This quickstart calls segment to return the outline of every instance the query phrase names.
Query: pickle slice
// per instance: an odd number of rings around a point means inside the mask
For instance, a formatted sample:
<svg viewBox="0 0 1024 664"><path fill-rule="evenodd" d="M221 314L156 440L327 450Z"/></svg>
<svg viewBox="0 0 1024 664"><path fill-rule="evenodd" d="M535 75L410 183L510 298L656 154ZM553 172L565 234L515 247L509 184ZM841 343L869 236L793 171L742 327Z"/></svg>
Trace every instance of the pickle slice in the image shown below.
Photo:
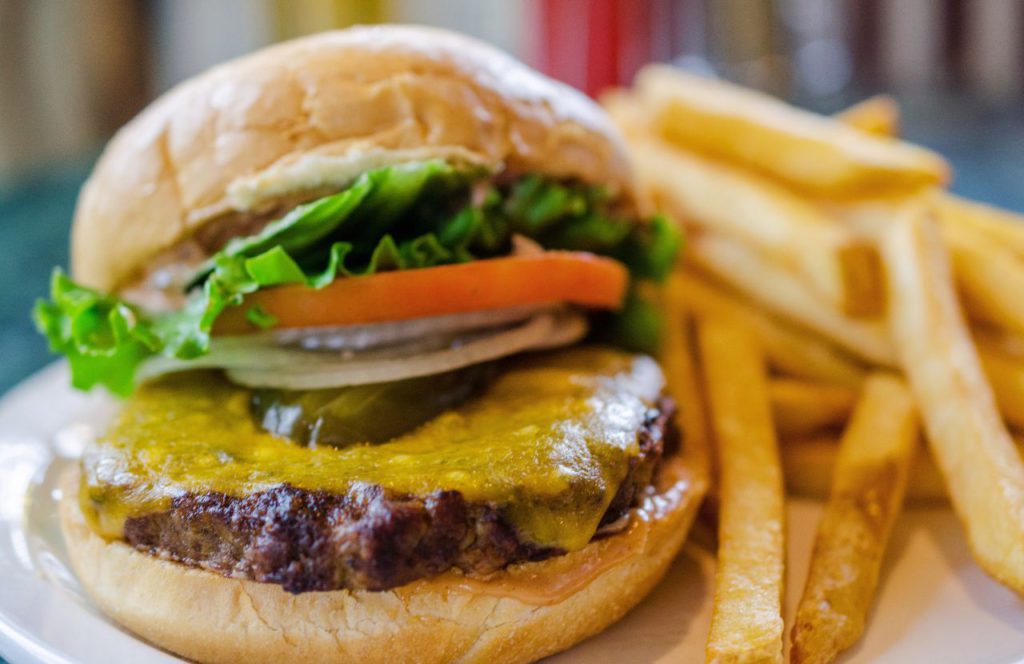
<svg viewBox="0 0 1024 664"><path fill-rule="evenodd" d="M273 389L254 390L251 399L251 407L256 420L266 431L309 447L327 446L344 447L356 444L381 443L407 432L447 410L455 407L484 389L495 373L493 364L482 364L440 374L391 382L329 389L296 391Z"/></svg>

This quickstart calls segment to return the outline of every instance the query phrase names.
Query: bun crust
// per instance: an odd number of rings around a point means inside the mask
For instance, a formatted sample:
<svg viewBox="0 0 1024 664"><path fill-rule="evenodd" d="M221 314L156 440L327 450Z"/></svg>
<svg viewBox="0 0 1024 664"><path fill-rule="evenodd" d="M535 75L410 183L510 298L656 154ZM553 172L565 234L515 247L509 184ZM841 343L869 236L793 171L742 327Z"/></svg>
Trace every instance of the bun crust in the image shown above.
<svg viewBox="0 0 1024 664"><path fill-rule="evenodd" d="M581 550L540 562L516 565L483 582L449 573L384 592L338 591L290 595L275 585L232 579L148 556L121 542L106 542L88 529L77 503L77 472L66 477L61 508L62 527L74 570L94 600L108 615L152 643L200 662L270 662L293 661L344 662L530 662L562 650L604 629L640 601L662 576L683 543L704 489L703 480L692 478L680 460L672 460L661 470L661 493L631 513L631 525L621 533L593 542Z"/></svg>
<svg viewBox="0 0 1024 664"><path fill-rule="evenodd" d="M544 77L505 54L478 41L436 29L406 26L375 26L323 33L281 44L217 67L172 89L122 129L108 145L80 196L72 234L72 260L75 277L91 287L112 291L122 286L152 257L175 246L207 222L228 215L270 209L274 202L342 186L368 167L431 158L470 162L517 172L536 171L603 185L631 200L634 191L624 148L616 130L597 105L575 90Z"/></svg>

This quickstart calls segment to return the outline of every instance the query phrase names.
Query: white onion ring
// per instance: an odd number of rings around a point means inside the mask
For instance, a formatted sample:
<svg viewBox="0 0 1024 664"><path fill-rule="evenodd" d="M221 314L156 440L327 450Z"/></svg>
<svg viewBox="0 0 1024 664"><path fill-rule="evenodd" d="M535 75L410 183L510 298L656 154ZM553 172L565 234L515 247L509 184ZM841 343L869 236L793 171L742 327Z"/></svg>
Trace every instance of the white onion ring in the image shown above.
<svg viewBox="0 0 1024 664"><path fill-rule="evenodd" d="M284 352L315 356L315 363L299 367L293 362L282 366L270 367L260 360L257 366L227 368L227 375L233 382L252 387L273 387L289 389L316 389L385 382L445 372L529 350L548 348L570 344L582 338L587 330L586 320L581 314L573 312L539 314L524 324L511 329L479 336L462 344L441 350L408 356L372 359L349 358L334 356L321 352L294 350Z"/></svg>
<svg viewBox="0 0 1024 664"><path fill-rule="evenodd" d="M487 328L494 328L526 320L542 311L554 309L554 305L520 305L520 306L374 324L274 330L263 334L269 335L275 343L282 345L297 345L307 349L324 349L361 351L441 335Z"/></svg>
<svg viewBox="0 0 1024 664"><path fill-rule="evenodd" d="M246 335L212 338L209 352L201 357L188 360L159 356L146 360L138 370L138 379L145 380L171 372L208 368L250 368L254 366L253 356L259 356L258 367L269 368L317 365L323 360L323 352L332 352L332 356L371 359L379 356L388 357L398 354L410 355L443 349L465 340L466 335L483 330L492 330L527 320L539 313L556 309L556 305L524 305L499 309L374 324L274 330ZM295 353L300 349L317 352Z"/></svg>

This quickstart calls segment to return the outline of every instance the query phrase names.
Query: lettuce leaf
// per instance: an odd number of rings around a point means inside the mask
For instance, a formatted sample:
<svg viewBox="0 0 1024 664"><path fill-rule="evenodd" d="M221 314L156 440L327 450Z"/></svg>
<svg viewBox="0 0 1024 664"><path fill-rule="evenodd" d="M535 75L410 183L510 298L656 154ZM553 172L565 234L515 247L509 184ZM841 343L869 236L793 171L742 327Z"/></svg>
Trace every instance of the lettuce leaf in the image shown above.
<svg viewBox="0 0 1024 664"><path fill-rule="evenodd" d="M58 269L53 274L50 299L37 302L33 315L37 327L48 339L51 351L68 356L74 387L85 390L99 384L119 395L131 394L138 365L154 353L187 360L208 353L213 324L226 308L242 305L245 296L262 288L296 283L320 289L338 278L368 275L384 270L414 269L473 260L507 253L514 233L529 236L548 248L588 251L612 256L624 262L636 277L660 279L668 273L681 240L675 226L659 215L644 224L608 213L608 197L602 188L551 181L535 174L503 187L490 186L481 192L484 170L458 169L440 160L376 169L363 174L344 191L301 205L252 236L235 238L197 270L190 284L191 294L182 311L152 316L116 298L76 284ZM274 317L252 306L244 314L257 327L272 327Z"/></svg>
<svg viewBox="0 0 1024 664"><path fill-rule="evenodd" d="M36 304L33 315L37 328L47 337L51 352L66 355L71 365L72 385L78 389L87 390L97 384L103 384L116 394L128 394L133 388L135 367L144 359L161 348L162 343L154 333L151 324L138 310L116 298L76 285L58 268L51 279L51 301L41 300Z"/></svg>

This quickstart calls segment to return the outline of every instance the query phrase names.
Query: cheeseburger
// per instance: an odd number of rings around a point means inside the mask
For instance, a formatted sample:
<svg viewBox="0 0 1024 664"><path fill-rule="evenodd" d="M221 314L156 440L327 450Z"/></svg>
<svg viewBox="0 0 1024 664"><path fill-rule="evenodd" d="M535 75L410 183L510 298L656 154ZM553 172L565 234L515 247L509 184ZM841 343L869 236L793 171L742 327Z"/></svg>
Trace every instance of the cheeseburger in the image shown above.
<svg viewBox="0 0 1024 664"><path fill-rule="evenodd" d="M34 319L54 350L66 356L75 388L100 386L125 399L118 415L92 439L62 492L62 525L73 568L93 600L113 619L159 647L202 662L357 661L361 662L532 661L570 646L615 622L656 584L683 541L704 484L686 471L660 367L636 349L656 342L657 322L647 297L670 267L679 241L670 222L645 210L614 128L591 101L481 43L435 30L389 26L326 33L283 44L216 68L170 91L116 134L80 195L72 236L73 276L55 271L50 299L37 304Z"/></svg>

